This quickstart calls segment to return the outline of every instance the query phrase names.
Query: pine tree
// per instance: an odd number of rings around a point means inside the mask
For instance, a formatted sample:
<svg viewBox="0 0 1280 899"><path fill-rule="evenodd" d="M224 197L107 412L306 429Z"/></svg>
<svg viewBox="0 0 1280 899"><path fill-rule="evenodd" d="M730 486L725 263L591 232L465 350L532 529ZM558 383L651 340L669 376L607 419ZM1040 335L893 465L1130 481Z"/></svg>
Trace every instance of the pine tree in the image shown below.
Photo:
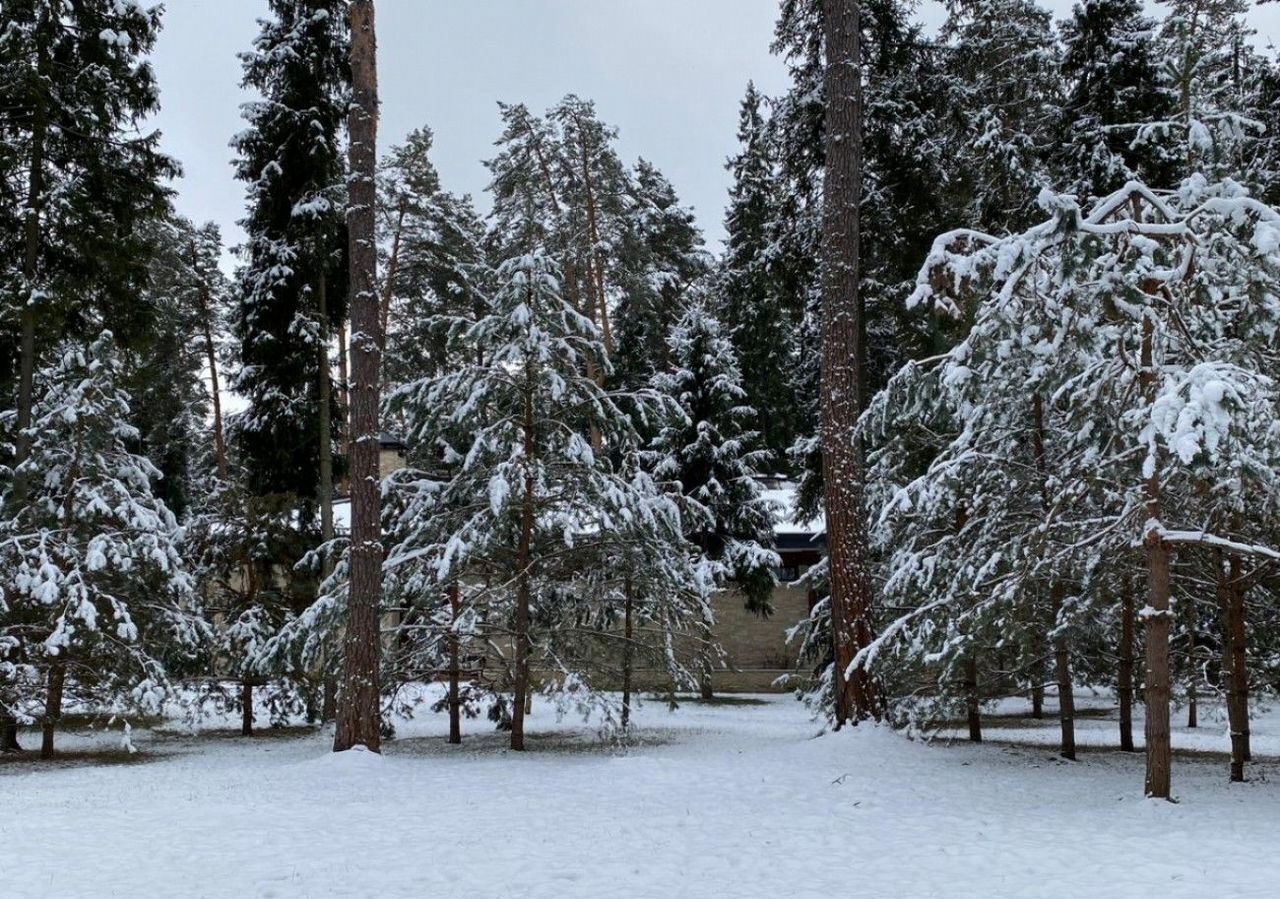
<svg viewBox="0 0 1280 899"><path fill-rule="evenodd" d="M400 391L412 432L445 463L438 493L425 494L390 531L396 539L386 565L392 573L417 563L433 568L438 597L453 583L481 585L467 588L465 615L506 631L511 645L511 748L524 749L524 711L534 667L545 668L563 693L595 696L586 679L622 590L616 580L629 571L638 579L669 570L668 591L647 591L669 611L660 617L670 628L701 612L704 601L689 584L696 583L675 504L634 463L640 440L626 408L645 409L655 401L642 395L606 393L585 371L588 357L606 377L610 371L600 329L561 298L554 262L536 252L501 264L490 309L478 318L457 318L450 330L451 339L486 350L481 358ZM652 564L665 553L666 562L634 570L607 567L606 561L643 558ZM429 478L408 477L399 489L425 491ZM610 452L595 453L586 434L594 429Z"/></svg>
<svg viewBox="0 0 1280 899"><path fill-rule="evenodd" d="M10 574L0 600L0 671L8 685L4 713L19 719L38 709L44 732L42 755L51 757L62 706L68 699L122 712L139 706L154 712L165 692L168 664L192 657L206 633L180 548L181 533L172 514L154 495L153 485L161 474L147 459L127 449L140 435L129 422L129 396L119 387L124 371L111 332L104 332L87 347L70 340L59 345L35 379L39 387L29 434L31 451L7 483L4 499L10 502L20 474L32 488L17 513L0 520L0 564Z"/></svg>
<svg viewBox="0 0 1280 899"><path fill-rule="evenodd" d="M430 156L433 137L428 128L412 130L402 145L393 147L381 166L379 189L385 223L382 243L389 246L381 311L386 338L385 381L390 388L445 370L452 362L446 336L435 325L441 315L461 314L462 310L476 308L484 302L475 280L482 275L485 256L483 225L469 197L459 197L443 189Z"/></svg>
<svg viewBox="0 0 1280 899"><path fill-rule="evenodd" d="M679 415L662 429L652 447L655 478L675 485L688 503L684 516L686 536L715 566L714 573L720 584L731 583L742 592L747 609L761 615L771 615L770 597L776 582L772 571L780 562L772 550L774 511L763 494L760 480L768 452L759 446L759 434L752 429L756 411L749 406L732 344L723 336L719 322L697 302L690 306L669 337L672 370L655 377L654 387L669 398ZM708 646L700 655L700 676L704 693L710 690L712 650Z"/></svg>
<svg viewBox="0 0 1280 899"><path fill-rule="evenodd" d="M200 228L173 214L146 227L152 250L147 282L139 300L150 308L147 333L138 337L136 348L126 354L129 372L127 387L134 398L134 422L141 434L139 448L164 475L157 486L158 495L180 520L201 493L201 481L215 469L221 425L220 400L213 396L205 377L217 378L217 355L228 296L226 281L217 268L221 246L215 225ZM214 433L207 424L214 403L218 404ZM210 341L214 355L210 368Z"/></svg>
<svg viewBox="0 0 1280 899"><path fill-rule="evenodd" d="M0 220L0 390L5 398L0 408L15 410L15 434L7 451L0 450L0 463L10 462L18 478L4 514L13 517L24 506L28 488L23 463L29 456L38 363L58 335L89 336L111 327L124 347L145 327L146 305L134 302L145 276L147 252L138 224L164 212L167 191L162 180L176 173L176 164L158 152L158 133L141 131L142 121L159 107L154 75L144 58L155 42L161 12L114 0L16 0L5 5L5 28L0 34L0 83L5 84L5 101L0 106ZM0 751L17 747L12 722L0 720Z"/></svg>
<svg viewBox="0 0 1280 899"><path fill-rule="evenodd" d="M1135 0L1087 0L1074 6L1071 17L1062 27L1063 53L1060 68L1066 84L1056 126L1058 185L1088 202L1111 193L1130 180L1143 180L1152 184L1170 186L1171 170L1161 144L1141 141L1139 137L1143 124L1168 118L1174 97L1162 81L1155 23L1143 13L1143 5Z"/></svg>
<svg viewBox="0 0 1280 899"><path fill-rule="evenodd" d="M656 373L668 367L667 337L679 319L690 295L709 272L710 264L692 210L682 206L673 186L656 167L641 158L630 175L622 237L610 263L619 291L615 313L617 344L614 361L617 384L630 389L642 387Z"/></svg>
<svg viewBox="0 0 1280 899"><path fill-rule="evenodd" d="M962 221L991 233L1022 229L1036 216L1031 198L1049 181L1046 163L1060 87L1058 54L1049 12L1029 0L952 0L940 36L951 47L946 70L953 80L953 101L950 128L951 165L957 193L952 202L964 210Z"/></svg>
<svg viewBox="0 0 1280 899"><path fill-rule="evenodd" d="M341 130L347 110L350 80L343 4L335 0L271 0L271 18L262 20L253 51L243 54L244 86L260 93L264 99L244 105L247 129L235 138L238 177L248 185L249 212L243 223L247 233L235 326L241 364L231 386L248 401L248 409L236 418L233 431L249 473L251 490L257 495L289 494L302 504L319 500L322 369L327 369L329 336L347 317L345 196ZM335 421L339 412L332 399L325 411Z"/></svg>
<svg viewBox="0 0 1280 899"><path fill-rule="evenodd" d="M1246 53L1245 44L1252 33L1243 16L1249 5L1243 0L1167 0L1168 12L1160 26L1161 52L1165 80L1174 97L1172 114L1164 121L1155 120L1144 129L1143 140L1165 145L1181 166L1182 178L1198 173L1212 179L1240 174L1239 167L1247 145L1262 131L1261 123L1253 119L1245 67L1241 64Z"/></svg>
<svg viewBox="0 0 1280 899"><path fill-rule="evenodd" d="M1172 197L1131 182L1084 214L1072 196L1041 195L1049 220L1006 239L969 230L940 236L912 298L956 315L976 301L970 335L924 377L905 372L902 394L885 393L877 405L909 412L902 420L870 415L878 433L891 438L877 459L900 466L913 409L952 417L951 427L915 430L946 437L922 478L888 478L877 515L895 547L887 562L889 585L925 598L916 609L889 625L862 657L868 662L895 641L922 660L947 658L967 640L991 640L1035 617L1036 584L1045 578L1067 588L1051 595L1059 681L1064 684L1061 640L1083 638L1083 625L1103 623L1107 632L1088 636L1110 646L1120 629L1096 614L1132 586L1135 543L1142 546L1145 574L1147 795L1171 796L1169 722L1172 645L1199 626L1181 606L1174 622L1173 590L1218 579L1193 567L1196 555L1216 550L1242 561L1280 556L1272 546L1280 439L1273 428L1280 397L1268 373L1275 365L1276 310L1262 298L1275 291L1275 252L1280 243L1280 213L1247 196L1239 184L1192 178ZM1028 392L1033 412L1020 440L1009 417L1025 406ZM1026 477L1043 486L1044 508L1022 509L1033 491ZM962 502L969 522L957 528L955 509ZM1241 725L1239 705L1231 712L1234 732Z"/></svg>
<svg viewBox="0 0 1280 899"><path fill-rule="evenodd" d="M727 327L743 372L743 388L758 413L763 444L772 454L771 466L776 472L786 469L786 454L795 440L798 414L794 382L778 375L791 369L797 325L795 311L785 305L771 275L771 224L775 213L777 164L763 109L764 98L750 82L740 108L738 136L740 151L727 162L733 179L725 221L726 238L724 254L719 267L717 287L717 315Z"/></svg>

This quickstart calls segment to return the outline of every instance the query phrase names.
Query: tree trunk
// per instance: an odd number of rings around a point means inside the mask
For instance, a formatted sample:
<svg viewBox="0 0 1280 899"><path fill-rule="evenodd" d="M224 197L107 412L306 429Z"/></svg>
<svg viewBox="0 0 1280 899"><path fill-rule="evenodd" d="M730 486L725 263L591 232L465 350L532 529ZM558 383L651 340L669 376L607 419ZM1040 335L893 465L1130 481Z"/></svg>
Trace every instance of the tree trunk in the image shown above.
<svg viewBox="0 0 1280 899"><path fill-rule="evenodd" d="M48 673L45 710L42 725L42 736L41 759L53 759L55 752L55 733L61 718L66 669L66 661L59 656L52 664Z"/></svg>
<svg viewBox="0 0 1280 899"><path fill-rule="evenodd" d="M1127 585L1122 598L1121 631L1117 688L1119 708L1120 747L1122 751L1130 752L1134 751L1132 715L1132 709L1134 690L1133 680L1134 662L1134 608L1133 598Z"/></svg>
<svg viewBox="0 0 1280 899"><path fill-rule="evenodd" d="M0 720L0 754L23 752L23 748L18 739L18 727L16 719L9 715L4 715Z"/></svg>
<svg viewBox="0 0 1280 899"><path fill-rule="evenodd" d="M585 191L589 247L587 258L587 270L588 290L594 295L589 316L600 325L606 355L613 356L614 347L605 291L603 265L598 248L600 240L595 192L589 164L589 155L585 140L586 129L579 125L578 129L583 183Z"/></svg>
<svg viewBox="0 0 1280 899"><path fill-rule="evenodd" d="M532 541L535 510L535 475L534 468L536 449L534 398L535 374L527 367L525 387L522 430L524 443L524 490L519 541L517 551L517 596L515 630L515 678L512 716L511 749L518 751L524 751L524 722L530 685L530 624Z"/></svg>
<svg viewBox="0 0 1280 899"><path fill-rule="evenodd" d="M398 268L404 219L406 212L406 204L403 199L398 207L396 224L393 233L392 247L388 259L387 269L380 302L379 320L380 324L380 349L385 352L391 304L394 293L394 283Z"/></svg>
<svg viewBox="0 0 1280 899"><path fill-rule="evenodd" d="M1147 564L1147 603L1141 614L1146 626L1146 671L1145 737L1146 752L1145 795L1151 798L1171 799L1170 674L1170 548L1158 531L1148 530L1144 535ZM1154 325L1148 316L1143 322L1140 381L1149 403L1153 401L1155 374L1153 355ZM1159 469L1154 467L1144 483L1147 522L1161 522L1162 507Z"/></svg>
<svg viewBox="0 0 1280 899"><path fill-rule="evenodd" d="M824 191L822 269L823 312L821 401L823 468L830 584L831 621L834 655L834 705L837 726L879 715L877 689L867 670L852 665L859 650L870 644L872 596L868 571L862 448L853 430L861 410L864 349L862 336L863 304L860 289L860 203L862 192L862 112L860 8L858 0L823 0L826 49L826 164Z"/></svg>
<svg viewBox="0 0 1280 899"><path fill-rule="evenodd" d="M1062 756L1069 760L1076 760L1074 732L1074 694L1070 663L1070 655L1068 637L1063 628L1061 618L1065 594L1065 586L1056 582L1051 589L1053 621L1055 635L1053 639L1055 670L1059 700L1059 717L1061 734L1060 743Z"/></svg>
<svg viewBox="0 0 1280 899"><path fill-rule="evenodd" d="M714 639L710 621L703 620L699 624L699 637L700 643L698 654L699 691L701 700L708 702L714 699L713 675L714 661L713 649Z"/></svg>
<svg viewBox="0 0 1280 899"><path fill-rule="evenodd" d="M319 440L318 453L319 471L317 500L320 510L322 542L328 545L334 538L333 499L333 481L331 417L332 393L329 348L329 330L327 296L327 277L321 272L316 284L320 339L318 366L319 385L318 422ZM333 568L327 550L322 567L322 577L328 577Z"/></svg>
<svg viewBox="0 0 1280 899"><path fill-rule="evenodd" d="M198 268L199 256L194 240L191 247L192 257L192 270L199 282L199 290L202 307L200 311L200 324L207 364L209 369L215 455L215 468L220 480L226 482L228 475L227 449L220 393L220 382L217 359L217 351L213 325L213 299L204 275Z"/></svg>
<svg viewBox="0 0 1280 899"><path fill-rule="evenodd" d="M327 723L335 720L337 712L337 696L338 688L337 679L329 673L327 667L322 687L321 723Z"/></svg>
<svg viewBox="0 0 1280 899"><path fill-rule="evenodd" d="M981 715L981 698L979 686L976 655L970 650L965 662L965 689L967 701L967 713L969 736L971 742L982 742Z"/></svg>
<svg viewBox="0 0 1280 899"><path fill-rule="evenodd" d="M1197 634L1196 623L1196 612L1193 600L1188 599L1187 640L1188 677L1187 684L1188 711L1187 728L1193 729L1198 727L1198 703L1196 653Z"/></svg>
<svg viewBox="0 0 1280 899"><path fill-rule="evenodd" d="M246 673L242 675L241 686L241 705L242 709L241 736L249 737L254 735L254 713L253 704L254 700L252 675Z"/></svg>
<svg viewBox="0 0 1280 899"><path fill-rule="evenodd" d="M1227 680L1227 709L1231 742L1230 778L1234 782L1243 782L1245 763L1250 761L1246 643L1243 600L1245 592L1241 574L1241 563L1239 557L1233 555L1225 565L1220 558L1218 565L1218 596L1223 622L1223 640L1222 667Z"/></svg>
<svg viewBox="0 0 1280 899"><path fill-rule="evenodd" d="M456 745L462 743L461 728L460 685L460 643L456 630L460 610L459 585L455 582L450 585L449 594L451 617L451 625L448 641L449 663L449 734L448 743Z"/></svg>
<svg viewBox="0 0 1280 899"><path fill-rule="evenodd" d="M352 525L351 533L349 607L344 643L344 668L334 748L338 752L360 745L380 752L380 657L379 620L382 556L378 496L380 330L376 272L377 266L375 225L378 103L376 61L375 11L373 0L352 0L349 6L351 44L352 98L349 117L349 202L350 284L353 356L351 497Z"/></svg>
<svg viewBox="0 0 1280 899"><path fill-rule="evenodd" d="M634 635L633 614L633 588L629 578L625 580L624 593L624 633L623 656L621 728L625 732L629 726L631 714L631 702L633 671L633 639Z"/></svg>
<svg viewBox="0 0 1280 899"><path fill-rule="evenodd" d="M1030 694L1032 709L1032 716L1035 720L1043 718L1044 698L1045 692L1043 678L1038 677L1031 687Z"/></svg>

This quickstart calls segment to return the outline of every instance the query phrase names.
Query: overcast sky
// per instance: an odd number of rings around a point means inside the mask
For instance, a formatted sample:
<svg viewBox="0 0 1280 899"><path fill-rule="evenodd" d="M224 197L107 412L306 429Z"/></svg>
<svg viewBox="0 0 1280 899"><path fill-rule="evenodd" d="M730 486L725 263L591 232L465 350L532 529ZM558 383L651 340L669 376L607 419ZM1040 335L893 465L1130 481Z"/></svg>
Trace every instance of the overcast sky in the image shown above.
<svg viewBox="0 0 1280 899"><path fill-rule="evenodd" d="M602 118L619 129L623 159L648 158L671 179L684 202L694 207L709 242L718 242L728 180L723 161L734 151L738 102L749 78L768 94L786 87L783 65L768 53L778 0L378 0L380 89L383 103L379 137L383 150L418 125L429 125L437 137L434 158L448 189L480 196L487 183L486 159L499 132L495 101L523 101L540 112L570 91L595 100ZM163 147L184 165L177 208L192 219L218 221L229 244L241 239L234 222L243 215L243 189L232 177L230 137L242 129L239 52L248 48L257 31L256 19L266 12L266 0L167 0L164 27L153 58L164 106L155 123L163 132ZM1263 42L1280 36L1280 10L1271 5L1253 13ZM1046 5L1061 18L1072 0L1050 0ZM935 24L941 16L936 5L924 9L925 20Z"/></svg>

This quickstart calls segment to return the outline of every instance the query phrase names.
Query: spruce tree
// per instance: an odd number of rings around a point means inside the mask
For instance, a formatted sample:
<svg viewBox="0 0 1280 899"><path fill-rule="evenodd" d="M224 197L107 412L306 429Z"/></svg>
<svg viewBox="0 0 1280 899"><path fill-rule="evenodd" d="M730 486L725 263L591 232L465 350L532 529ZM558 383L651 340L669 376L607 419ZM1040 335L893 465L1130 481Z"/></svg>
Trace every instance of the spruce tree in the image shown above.
<svg viewBox="0 0 1280 899"><path fill-rule="evenodd" d="M723 334L719 322L699 303L694 302L668 337L672 368L654 378L654 388L668 397L676 414L661 430L651 449L655 477L679 491L685 501L684 522L686 536L712 564L717 585L731 584L741 592L747 609L764 617L772 613L770 601L775 582L773 571L780 561L772 549L775 510L764 496L760 479L768 457L753 426L756 412L749 404L732 344ZM714 655L712 619L702 623L699 680L704 698L710 698Z"/></svg>
<svg viewBox="0 0 1280 899"><path fill-rule="evenodd" d="M647 593L667 611L650 613L668 629L686 625L705 610L691 556L681 532L679 508L634 463L641 443L628 409L653 408L654 397L606 392L586 372L586 359L595 360L595 371L608 378L610 370L600 329L561 298L555 263L536 251L501 264L490 309L477 318L459 317L450 329L451 339L485 350L481 356L436 377L402 389L400 397L413 434L444 463L438 488L428 489L431 477L410 477L395 484L423 498L404 505L405 515L389 529L393 542L386 565L394 578L406 577L411 566L421 565L434 572L436 597L456 582L466 586L464 615L508 634L512 645L510 725L512 749L524 749L524 711L535 666L552 675L551 692L592 697L590 674L605 647L618 645L605 634L623 596L621 580L628 572L638 580L667 571L667 589ZM610 452L595 453L587 432L598 433ZM639 559L647 564L632 571L621 564Z"/></svg>
<svg viewBox="0 0 1280 899"><path fill-rule="evenodd" d="M763 109L765 99L751 82L741 103L738 130L739 151L726 164L733 178L725 221L726 239L717 279L717 313L733 343L743 374L743 388L756 411L763 444L772 454L769 466L775 471L786 470L788 450L795 441L798 416L795 382L784 376L795 357L797 328L795 310L787 306L771 275L771 227L775 213L777 164Z"/></svg>
<svg viewBox="0 0 1280 899"><path fill-rule="evenodd" d="M3 712L12 717L30 717L37 707L44 732L42 755L51 757L62 705L73 702L124 712L140 706L155 712L166 688L168 667L191 658L204 641L205 629L180 546L181 532L173 515L155 495L153 487L161 474L147 459L128 449L140 436L130 422L130 397L120 388L124 369L111 333L104 331L89 346L66 340L51 350L37 376L38 391L29 433L31 452L4 481L5 507L17 510L0 519L0 567L9 573L0 596L0 673L6 683ZM20 476L32 486L20 506L10 502Z"/></svg>
<svg viewBox="0 0 1280 899"><path fill-rule="evenodd" d="M1059 64L1050 14L1032 0L952 0L940 35L949 48L946 70L951 79L952 105L949 127L950 164L956 192L951 201L963 211L963 221L989 232L1022 230L1037 214L1032 200L1049 179L1046 161L1060 91Z"/></svg>
<svg viewBox="0 0 1280 899"><path fill-rule="evenodd" d="M167 193L162 181L176 172L176 165L158 151L159 134L141 130L142 122L159 107L154 74L146 60L159 30L160 10L114 0L15 0L4 5L5 25L0 34L0 82L6 86L0 109L0 336L0 409L14 411L13 441L0 452L0 463L12 466L16 479L5 514L14 517L25 504L28 488L24 463L30 455L37 366L57 336L97 336L105 326L113 330L120 345L128 347L146 326L147 305L135 302L146 273L147 247L138 225L164 212ZM17 747L12 721L0 717L0 751Z"/></svg>
<svg viewBox="0 0 1280 899"><path fill-rule="evenodd" d="M477 280L483 276L485 257L483 225L469 196L457 196L444 189L430 155L433 138L429 128L412 130L401 145L393 147L380 167L379 188L383 222L381 243L388 248L381 310L386 337L385 380L390 389L445 370L453 362L446 335L438 326L442 315L459 315L484 303Z"/></svg>
<svg viewBox="0 0 1280 899"><path fill-rule="evenodd" d="M1066 85L1055 128L1057 149L1054 160L1059 188L1075 193L1084 204L1120 188L1127 180L1143 180L1151 184L1172 186L1169 162L1163 145L1139 139L1143 124L1168 118L1174 96L1162 81L1155 23L1145 15L1140 0L1087 0L1074 6L1071 17L1061 27L1064 48L1060 67Z"/></svg>
<svg viewBox="0 0 1280 899"><path fill-rule="evenodd" d="M248 185L249 212L242 223L247 233L234 328L241 362L231 386L247 400L248 407L234 422L234 436L246 466L251 490L257 495L285 495L294 503L313 504L320 489L321 368L328 365L329 336L345 320L347 305L345 192L341 137L349 94L345 5L337 0L273 0L252 50L242 55L245 85L263 97L243 107L248 127L233 142L238 153L237 176ZM338 420L338 408L331 398L327 411L332 421Z"/></svg>
<svg viewBox="0 0 1280 899"><path fill-rule="evenodd" d="M709 273L710 263L692 210L681 205L674 187L655 166L641 158L631 173L627 191L622 238L614 254L613 267L619 290L615 314L616 330L615 376L619 385L633 389L643 386L655 374L669 367L667 338L702 279Z"/></svg>

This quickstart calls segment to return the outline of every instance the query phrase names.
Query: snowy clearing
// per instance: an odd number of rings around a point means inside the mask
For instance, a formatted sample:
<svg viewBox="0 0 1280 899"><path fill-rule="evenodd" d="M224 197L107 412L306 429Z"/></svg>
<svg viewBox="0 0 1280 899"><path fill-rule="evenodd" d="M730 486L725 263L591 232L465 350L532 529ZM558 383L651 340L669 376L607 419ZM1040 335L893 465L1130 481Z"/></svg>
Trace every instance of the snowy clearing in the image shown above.
<svg viewBox="0 0 1280 899"><path fill-rule="evenodd" d="M814 897L856 894L870 896L1272 896L1280 870L1273 843L1280 806L1280 719L1258 721L1251 783L1230 785L1224 757L1178 756L1173 774L1179 805L1141 799L1143 756L1087 750L1078 763L1062 763L1046 748L936 741L927 746L878 727L815 737L805 709L787 696L724 705L685 704L673 714L654 701L641 708L635 746L624 752L597 742L592 730L539 706L530 721L530 753L506 752L505 739L477 721L460 749L443 743L444 718L430 715L403 725L384 756L327 753L329 736L317 732L243 740L214 733L198 738L147 732L135 736L141 752L135 764L87 764L73 754L107 738L67 735L70 760L55 769L28 761L0 764L0 867L7 897L192 896L210 897L429 896L510 897ZM1196 748L1222 750L1222 729L1212 724L1193 737ZM1112 733L1113 724L1082 717L1082 735ZM990 717L992 739L1023 736ZM1046 718L1044 738L1052 740L1055 722Z"/></svg>

